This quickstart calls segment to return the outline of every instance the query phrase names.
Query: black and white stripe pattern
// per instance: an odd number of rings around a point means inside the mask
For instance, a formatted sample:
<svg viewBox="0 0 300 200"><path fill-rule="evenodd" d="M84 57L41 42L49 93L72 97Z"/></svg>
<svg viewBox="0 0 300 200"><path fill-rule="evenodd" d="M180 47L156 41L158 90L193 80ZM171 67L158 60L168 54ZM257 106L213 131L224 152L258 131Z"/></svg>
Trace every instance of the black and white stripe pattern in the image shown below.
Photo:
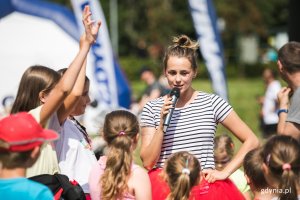
<svg viewBox="0 0 300 200"><path fill-rule="evenodd" d="M197 157L201 164L202 169L215 168L214 159L214 138L218 123L224 120L233 108L224 100L220 97L214 94L210 94L199 91L197 97L189 105L182 108L175 108L168 128L163 140L160 158L157 163L157 167L161 167L166 159L173 153L180 151L188 151ZM161 97L147 103L144 108L141 117L141 127L158 127L160 120L160 112L165 100Z"/></svg>

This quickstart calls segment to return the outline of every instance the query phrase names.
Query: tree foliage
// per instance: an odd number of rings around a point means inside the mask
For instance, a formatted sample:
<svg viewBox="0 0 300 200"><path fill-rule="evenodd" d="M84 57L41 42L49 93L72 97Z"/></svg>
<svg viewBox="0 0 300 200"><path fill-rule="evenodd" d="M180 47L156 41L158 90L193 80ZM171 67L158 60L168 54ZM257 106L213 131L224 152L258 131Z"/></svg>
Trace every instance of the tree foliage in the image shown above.
<svg viewBox="0 0 300 200"><path fill-rule="evenodd" d="M121 57L130 55L144 57L148 57L149 55L155 59L160 59L163 49L173 36L181 34L186 34L193 38L197 37L196 36L187 0L118 0L118 7L119 53ZM278 30L287 30L288 10L288 1L284 0L268 0L264 1L260 0L245 1L237 0L214 0L214 3L218 17L224 19L226 27L222 34L223 43L226 51L234 48L235 40L238 35L249 34L257 34L262 41L266 41L266 38ZM100 1L106 17L107 23L109 26L109 1ZM55 0L55 2L71 7L70 0Z"/></svg>

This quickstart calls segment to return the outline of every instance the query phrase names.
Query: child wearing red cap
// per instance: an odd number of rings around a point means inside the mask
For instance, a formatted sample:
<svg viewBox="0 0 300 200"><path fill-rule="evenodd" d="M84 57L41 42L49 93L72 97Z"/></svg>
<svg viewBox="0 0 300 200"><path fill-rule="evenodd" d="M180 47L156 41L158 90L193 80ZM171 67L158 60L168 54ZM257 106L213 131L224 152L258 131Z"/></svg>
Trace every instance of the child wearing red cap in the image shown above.
<svg viewBox="0 0 300 200"><path fill-rule="evenodd" d="M7 200L23 199L30 200L40 199L47 200L53 199L53 196L50 190L45 186L39 183L29 180L25 178L26 169L32 166L36 161L40 154L40 148L43 143L47 141L52 141L58 139L58 134L54 131L43 129L30 114L23 112L17 114L11 115L2 119L0 122L0 193L3 198Z"/></svg>

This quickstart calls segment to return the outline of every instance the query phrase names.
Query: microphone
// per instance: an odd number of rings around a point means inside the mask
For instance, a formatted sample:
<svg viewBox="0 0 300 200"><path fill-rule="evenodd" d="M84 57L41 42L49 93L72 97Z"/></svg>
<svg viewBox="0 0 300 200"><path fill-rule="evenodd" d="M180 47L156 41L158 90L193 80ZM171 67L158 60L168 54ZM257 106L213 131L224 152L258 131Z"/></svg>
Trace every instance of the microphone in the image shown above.
<svg viewBox="0 0 300 200"><path fill-rule="evenodd" d="M172 99L171 102L172 100L172 107L174 108L170 108L169 111L169 112L166 117L163 124L163 131L166 132L166 131L169 126L171 119L174 109L179 97L180 97L180 92L179 88L176 88L176 87L171 90L170 95Z"/></svg>

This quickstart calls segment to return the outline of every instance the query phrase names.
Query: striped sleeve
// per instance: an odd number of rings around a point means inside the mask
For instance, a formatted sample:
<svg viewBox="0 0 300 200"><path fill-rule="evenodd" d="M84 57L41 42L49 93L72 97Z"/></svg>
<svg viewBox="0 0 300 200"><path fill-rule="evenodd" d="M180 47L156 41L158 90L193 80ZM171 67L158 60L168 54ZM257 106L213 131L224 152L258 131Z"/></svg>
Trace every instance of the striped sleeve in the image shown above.
<svg viewBox="0 0 300 200"><path fill-rule="evenodd" d="M155 122L154 115L152 107L152 103L150 102L148 102L144 107L141 114L141 127L155 127Z"/></svg>
<svg viewBox="0 0 300 200"><path fill-rule="evenodd" d="M228 104L229 103L217 95L213 94L215 95L212 95L212 106L214 113L216 122L218 123L223 121L228 115L232 110L232 106Z"/></svg>

